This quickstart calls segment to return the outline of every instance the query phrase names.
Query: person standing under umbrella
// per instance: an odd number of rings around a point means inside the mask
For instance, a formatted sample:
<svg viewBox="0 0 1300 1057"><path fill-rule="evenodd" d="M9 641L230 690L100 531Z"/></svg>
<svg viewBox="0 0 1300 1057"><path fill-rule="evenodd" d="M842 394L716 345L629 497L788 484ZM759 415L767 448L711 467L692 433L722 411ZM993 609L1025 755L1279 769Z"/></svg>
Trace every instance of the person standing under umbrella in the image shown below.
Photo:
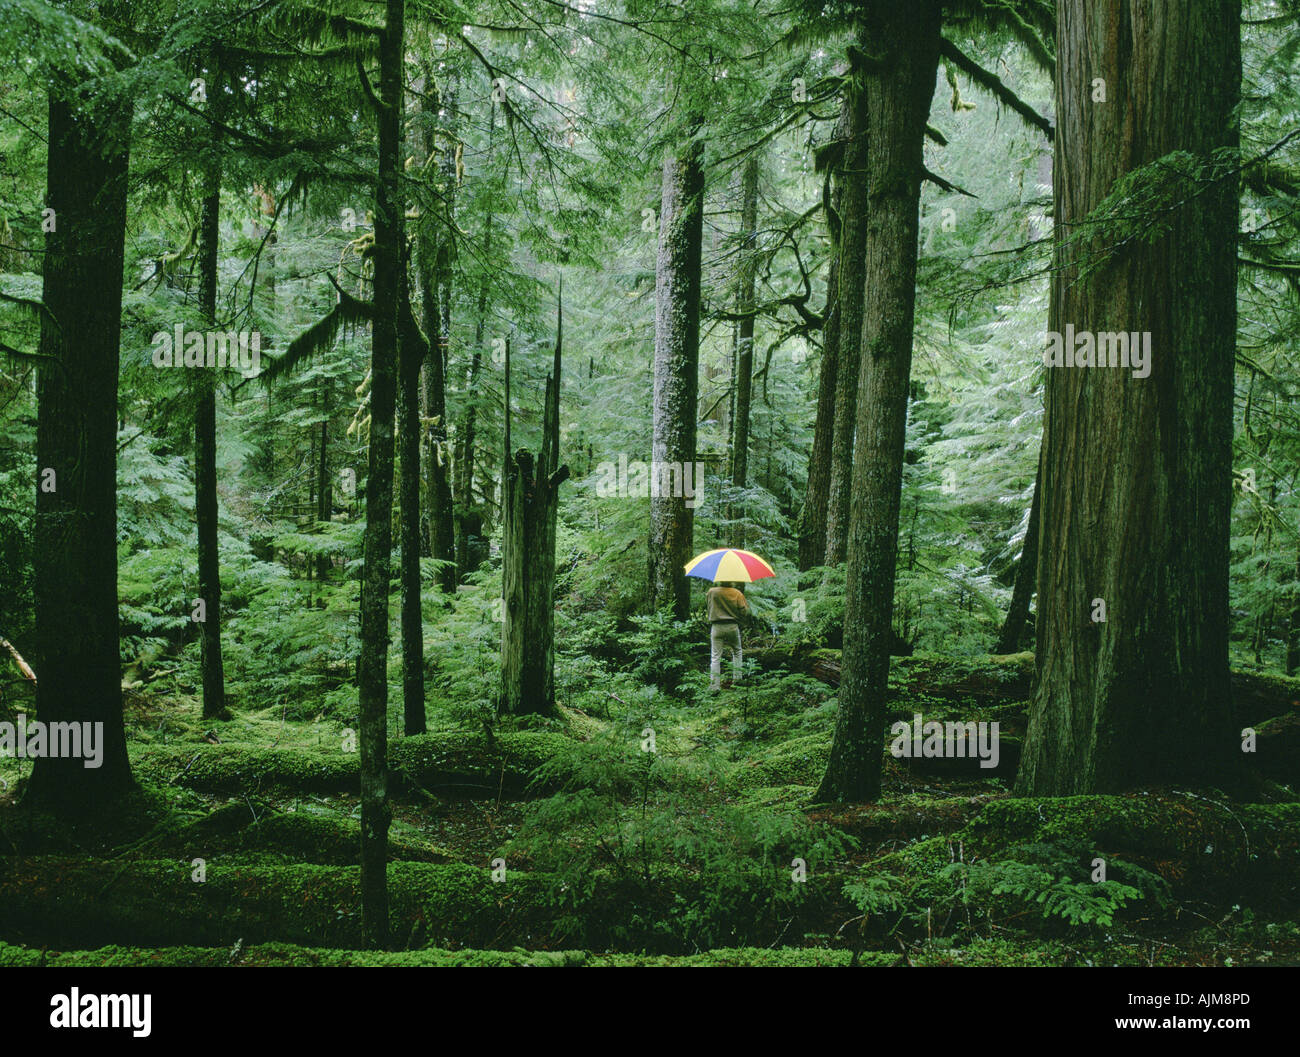
<svg viewBox="0 0 1300 1057"><path fill-rule="evenodd" d="M776 575L768 561L751 552L733 548L718 548L699 555L685 566L686 576L712 581L714 585L706 592L706 611L710 624L711 666L711 690L720 690L721 660L723 648L730 649L735 682L742 677L742 652L739 623L749 612L748 603L743 593L743 584Z"/></svg>
<svg viewBox="0 0 1300 1057"><path fill-rule="evenodd" d="M710 688L715 692L720 689L721 663L724 648L730 651L733 670L733 683L740 681L742 674L743 655L740 631L740 621L748 612L748 604L740 584L736 582L724 582L709 588L706 593L707 616L710 623L711 660L710 665Z"/></svg>

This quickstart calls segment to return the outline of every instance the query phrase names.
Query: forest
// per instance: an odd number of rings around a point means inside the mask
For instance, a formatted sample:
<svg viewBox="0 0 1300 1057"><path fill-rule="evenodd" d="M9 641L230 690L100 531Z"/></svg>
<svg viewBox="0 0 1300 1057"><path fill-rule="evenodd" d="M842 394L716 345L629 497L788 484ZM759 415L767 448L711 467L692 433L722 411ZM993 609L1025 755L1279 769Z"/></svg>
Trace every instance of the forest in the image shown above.
<svg viewBox="0 0 1300 1057"><path fill-rule="evenodd" d="M103 0L0 0L0 852L0 967L233 966L1300 966L1300 362L1300 122L1300 0Z"/></svg>

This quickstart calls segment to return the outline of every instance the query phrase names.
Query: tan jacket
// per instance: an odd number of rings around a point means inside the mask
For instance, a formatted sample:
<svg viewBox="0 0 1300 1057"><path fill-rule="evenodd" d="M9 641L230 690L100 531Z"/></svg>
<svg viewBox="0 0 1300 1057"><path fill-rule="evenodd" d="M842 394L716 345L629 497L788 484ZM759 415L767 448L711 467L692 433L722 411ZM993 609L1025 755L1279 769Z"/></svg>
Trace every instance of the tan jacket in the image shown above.
<svg viewBox="0 0 1300 1057"><path fill-rule="evenodd" d="M714 586L707 591L706 596L707 613L710 624L722 621L738 622L748 609L747 601L743 593L733 588Z"/></svg>

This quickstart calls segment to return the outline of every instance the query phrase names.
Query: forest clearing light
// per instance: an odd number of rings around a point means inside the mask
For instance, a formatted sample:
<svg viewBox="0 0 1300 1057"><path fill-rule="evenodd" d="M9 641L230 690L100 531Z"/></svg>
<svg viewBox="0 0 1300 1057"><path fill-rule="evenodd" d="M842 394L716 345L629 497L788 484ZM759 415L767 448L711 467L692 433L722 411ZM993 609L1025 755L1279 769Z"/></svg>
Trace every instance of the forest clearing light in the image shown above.
<svg viewBox="0 0 1300 1057"><path fill-rule="evenodd" d="M102 765L104 752L103 722L55 722L47 724L39 722L28 724L26 715L20 712L16 722L0 721L0 757L16 757L20 759L55 758L83 758L85 769L97 769Z"/></svg>
<svg viewBox="0 0 1300 1057"><path fill-rule="evenodd" d="M1064 335L1055 331L1047 332L1043 361L1046 367L1133 367L1133 378L1147 378L1151 370L1151 332L1107 332L1075 331L1073 324L1067 324Z"/></svg>
<svg viewBox="0 0 1300 1057"><path fill-rule="evenodd" d="M629 461L625 453L620 453L617 465L611 461L603 461L596 468L595 492L602 497L635 497L639 498L668 496L685 497L687 509L694 509L703 492L704 464L699 462L659 462Z"/></svg>
<svg viewBox="0 0 1300 1057"><path fill-rule="evenodd" d="M889 730L893 739L889 750L895 758L980 758L980 768L990 769L997 767L999 759L999 722L973 721L922 722L922 714L915 713L911 724L904 720L894 722Z"/></svg>

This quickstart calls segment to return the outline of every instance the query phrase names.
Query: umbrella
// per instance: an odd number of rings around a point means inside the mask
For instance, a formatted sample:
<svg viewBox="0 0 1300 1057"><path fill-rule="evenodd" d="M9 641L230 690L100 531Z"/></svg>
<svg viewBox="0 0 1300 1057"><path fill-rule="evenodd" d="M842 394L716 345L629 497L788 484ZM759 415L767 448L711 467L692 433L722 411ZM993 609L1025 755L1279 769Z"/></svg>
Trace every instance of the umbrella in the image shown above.
<svg viewBox="0 0 1300 1057"><path fill-rule="evenodd" d="M775 576L775 572L767 561L752 552L733 548L722 548L708 551L696 557L685 566L685 575L712 581L751 583L758 579Z"/></svg>

